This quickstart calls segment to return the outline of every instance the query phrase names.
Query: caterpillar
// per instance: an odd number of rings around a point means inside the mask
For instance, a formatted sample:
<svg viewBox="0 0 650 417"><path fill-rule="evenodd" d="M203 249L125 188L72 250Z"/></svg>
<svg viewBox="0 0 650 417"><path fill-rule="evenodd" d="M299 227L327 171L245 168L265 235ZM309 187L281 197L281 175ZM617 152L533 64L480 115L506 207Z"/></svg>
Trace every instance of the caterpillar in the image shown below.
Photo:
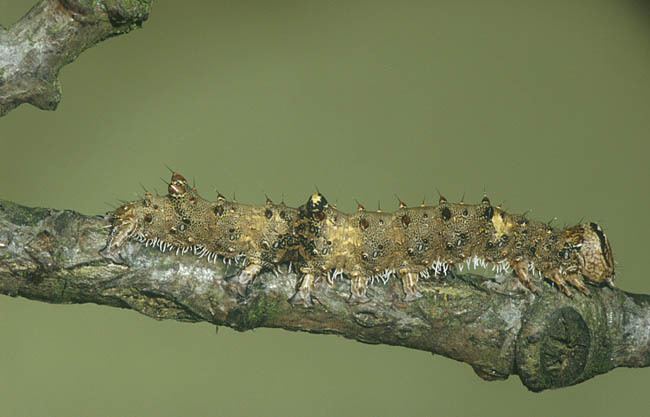
<svg viewBox="0 0 650 417"><path fill-rule="evenodd" d="M286 264L294 266L300 277L292 304L312 305L311 290L317 281L331 282L343 276L350 281L350 302L363 303L369 300L366 294L368 286L376 281L385 282L393 276L401 280L405 301L413 301L422 296L417 284L421 278L442 277L452 272L479 266L490 268L498 272L513 272L523 286L534 293L539 291L536 281L551 281L566 296L573 297L572 288L589 295L588 284L613 286L614 264L611 246L601 227L593 222L557 229L546 223L530 220L524 215L507 213L484 196L479 204L451 203L441 196L437 206L408 207L401 201L396 212L368 211L360 203L356 212L351 214L340 211L318 192L310 196L306 203L296 209L268 200L261 207L228 200L220 194L214 202L203 199L181 174L173 171L166 196L155 196L147 191L141 200L126 203L111 213L111 232L101 255L117 263L122 262L119 251L128 240L134 240L163 251L179 255L190 253L211 262L235 263L242 271L233 279L242 294L259 273Z"/></svg>

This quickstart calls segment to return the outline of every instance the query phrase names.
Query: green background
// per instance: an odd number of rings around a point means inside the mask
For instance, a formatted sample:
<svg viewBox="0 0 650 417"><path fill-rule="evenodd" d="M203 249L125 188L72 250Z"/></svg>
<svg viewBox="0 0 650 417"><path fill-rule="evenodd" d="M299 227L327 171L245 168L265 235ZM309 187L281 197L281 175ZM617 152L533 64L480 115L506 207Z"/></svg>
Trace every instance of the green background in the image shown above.
<svg viewBox="0 0 650 417"><path fill-rule="evenodd" d="M107 41L87 51L60 73L64 99L54 113L23 105L0 120L0 196L23 204L73 209L90 214L105 212L120 199L132 199L141 191L139 183L162 190L167 164L195 180L204 197L215 198L214 189L245 202L263 203L264 193L297 206L317 187L344 211L355 208L354 198L373 208L379 199L386 210L396 208L395 193L410 204L434 200L436 187L451 200L478 201L484 191L511 211L533 210L530 216L544 221L557 216L557 225L575 223L584 218L600 222L608 234L618 261L618 287L635 292L650 292L642 261L647 256L650 104L650 6L644 1L200 1L157 1L143 29ZM109 415L342 416L464 416L584 416L641 415L647 412L650 370L619 369L574 387L538 394L528 393L515 376L504 382L483 382L469 366L423 352L394 347L366 345L336 337L263 329L241 333L208 325L155 321L130 311L90 305L53 305L0 296L0 416L105 416ZM9 26L33 4L30 0L0 0L0 24Z"/></svg>

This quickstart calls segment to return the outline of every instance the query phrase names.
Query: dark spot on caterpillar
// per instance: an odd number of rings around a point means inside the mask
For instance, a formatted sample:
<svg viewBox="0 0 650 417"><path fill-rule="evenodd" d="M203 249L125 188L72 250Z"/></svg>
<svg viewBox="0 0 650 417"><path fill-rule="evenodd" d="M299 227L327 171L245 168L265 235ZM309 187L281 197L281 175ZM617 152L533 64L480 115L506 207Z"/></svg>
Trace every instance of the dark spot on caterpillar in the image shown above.
<svg viewBox="0 0 650 417"><path fill-rule="evenodd" d="M410 247L407 250L407 252L409 256L413 256L414 254L414 249Z"/></svg>
<svg viewBox="0 0 650 417"><path fill-rule="evenodd" d="M528 220L524 218L522 218L517 221L517 222L519 225L526 226L528 224Z"/></svg>
<svg viewBox="0 0 650 417"><path fill-rule="evenodd" d="M271 219L273 215L273 213L271 209L266 209L265 212L265 216L267 219Z"/></svg>
<svg viewBox="0 0 650 417"><path fill-rule="evenodd" d="M221 205L216 205L214 209L214 213L218 216L222 216L224 212L224 207Z"/></svg>
<svg viewBox="0 0 650 417"><path fill-rule="evenodd" d="M191 224L191 220L188 218L183 218L182 220L184 224L189 225Z"/></svg>
<svg viewBox="0 0 650 417"><path fill-rule="evenodd" d="M484 204L489 206L490 205L491 205L489 198L486 196L484 196L481 201Z"/></svg>
<svg viewBox="0 0 650 417"><path fill-rule="evenodd" d="M234 233L235 232L235 228L231 228L227 231L230 233Z"/></svg>
<svg viewBox="0 0 650 417"><path fill-rule="evenodd" d="M313 253L315 249L313 241L306 241L305 239L301 239L297 244L305 248L308 252Z"/></svg>
<svg viewBox="0 0 650 417"><path fill-rule="evenodd" d="M384 220L383 219L379 219L379 223L380 225L384 225Z"/></svg>
<svg viewBox="0 0 650 417"><path fill-rule="evenodd" d="M566 248L565 248L558 252L558 255L561 259L568 260L570 256L570 249Z"/></svg>
<svg viewBox="0 0 650 417"><path fill-rule="evenodd" d="M374 250L376 251L373 251L372 256L375 260L378 257L380 253L378 252L380 251Z"/></svg>
<svg viewBox="0 0 650 417"><path fill-rule="evenodd" d="M369 258L368 254L364 252L363 254L362 252L362 259L365 261L369 260Z"/></svg>
<svg viewBox="0 0 650 417"><path fill-rule="evenodd" d="M313 214L313 218L318 221L320 221L324 220L326 216L324 212L320 211L321 212L316 212Z"/></svg>
<svg viewBox="0 0 650 417"><path fill-rule="evenodd" d="M487 241L486 244L486 248L489 249L493 249L494 247L494 243L491 241Z"/></svg>
<svg viewBox="0 0 650 417"><path fill-rule="evenodd" d="M454 244L450 242L446 242L446 248L448 251L452 251L455 247Z"/></svg>
<svg viewBox="0 0 650 417"><path fill-rule="evenodd" d="M287 221L291 219L290 218L289 215L288 217L285 211L283 210L284 211L280 211L280 218Z"/></svg>
<svg viewBox="0 0 650 417"><path fill-rule="evenodd" d="M327 240L326 244L328 245L332 245L332 241L331 240Z"/></svg>
<svg viewBox="0 0 650 417"><path fill-rule="evenodd" d="M460 233L458 237L457 246L462 246L464 245L468 242L469 238L468 234L463 232L464 233Z"/></svg>
<svg viewBox="0 0 650 417"><path fill-rule="evenodd" d="M153 209L157 210L159 207L157 204L154 204L153 207Z"/></svg>
<svg viewBox="0 0 650 417"><path fill-rule="evenodd" d="M466 208L464 209L463 209L462 213L463 217L467 217L468 215L468 209Z"/></svg>
<svg viewBox="0 0 650 417"><path fill-rule="evenodd" d="M270 249L270 244L266 241L264 239L261 243L261 245L263 249L268 250Z"/></svg>
<svg viewBox="0 0 650 417"><path fill-rule="evenodd" d="M185 231L187 227L186 224L182 223L183 224L180 224L178 229L181 231Z"/></svg>
<svg viewBox="0 0 650 417"><path fill-rule="evenodd" d="M404 227L408 227L411 221L410 217L406 215L404 215L401 217L401 221Z"/></svg>
<svg viewBox="0 0 650 417"><path fill-rule="evenodd" d="M369 226L369 223L367 219L363 218L362 217L359 221L359 226L362 230L366 230Z"/></svg>
<svg viewBox="0 0 650 417"><path fill-rule="evenodd" d="M530 246L532 247L529 247L529 253L533 256L537 255L536 254L536 250L538 249L534 246Z"/></svg>
<svg viewBox="0 0 650 417"><path fill-rule="evenodd" d="M153 216L150 214L146 214L144 217L145 222L150 223L153 221Z"/></svg>
<svg viewBox="0 0 650 417"><path fill-rule="evenodd" d="M446 221L450 219L452 215L451 212L451 210L447 207L443 207L441 211L442 218Z"/></svg>
<svg viewBox="0 0 650 417"><path fill-rule="evenodd" d="M492 206L488 206L485 210L483 215L486 220L491 220L494 214L494 209Z"/></svg>
<svg viewBox="0 0 650 417"><path fill-rule="evenodd" d="M423 213L423 218L425 218L425 219L429 217L428 213L424 212L426 213Z"/></svg>
<svg viewBox="0 0 650 417"><path fill-rule="evenodd" d="M378 248L379 250L383 250L384 248L384 246L380 244L379 243Z"/></svg>

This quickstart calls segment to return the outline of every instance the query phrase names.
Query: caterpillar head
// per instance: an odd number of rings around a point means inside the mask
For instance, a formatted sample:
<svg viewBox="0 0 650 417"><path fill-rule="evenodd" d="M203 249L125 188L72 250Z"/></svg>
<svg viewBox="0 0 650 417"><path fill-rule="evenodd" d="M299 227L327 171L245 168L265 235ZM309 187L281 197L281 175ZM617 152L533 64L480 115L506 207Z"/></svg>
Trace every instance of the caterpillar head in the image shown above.
<svg viewBox="0 0 650 417"><path fill-rule="evenodd" d="M579 272L589 281L595 284L600 284L605 283L612 286L615 273L612 250L608 240L605 234L598 224L592 222L569 229L565 242L565 247L571 248L574 253L577 260ZM567 248L560 252L561 257L565 256Z"/></svg>

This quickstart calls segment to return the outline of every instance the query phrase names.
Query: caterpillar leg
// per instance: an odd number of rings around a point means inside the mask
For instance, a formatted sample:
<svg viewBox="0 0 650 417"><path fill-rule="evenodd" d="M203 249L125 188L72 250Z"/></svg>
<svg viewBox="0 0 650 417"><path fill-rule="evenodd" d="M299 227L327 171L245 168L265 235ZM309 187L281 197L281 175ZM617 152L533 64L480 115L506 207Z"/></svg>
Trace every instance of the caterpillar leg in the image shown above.
<svg viewBox="0 0 650 417"><path fill-rule="evenodd" d="M572 293L566 284L566 282L564 278L561 273L557 272L554 272L549 275L549 279L556 284L565 295L569 297L573 297Z"/></svg>
<svg viewBox="0 0 650 417"><path fill-rule="evenodd" d="M244 268L237 276L230 280L230 283L236 290L241 296L245 296L248 286L260 272L262 269L262 265L258 263L251 263Z"/></svg>
<svg viewBox="0 0 650 417"><path fill-rule="evenodd" d="M296 291L292 297L289 300L290 303L295 306L312 307L314 303L313 302L312 295L311 293L313 288L315 277L311 272L306 272L301 276L300 282Z"/></svg>
<svg viewBox="0 0 650 417"><path fill-rule="evenodd" d="M589 295L590 293L589 289L587 287L580 276L576 274L571 274L566 276L566 280L574 287L578 289L579 291L585 295Z"/></svg>
<svg viewBox="0 0 650 417"><path fill-rule="evenodd" d="M349 302L353 304L358 303L365 303L369 301L369 299L366 294L367 286L367 278L359 274L355 274L351 276L351 294L349 300Z"/></svg>
<svg viewBox="0 0 650 417"><path fill-rule="evenodd" d="M419 274L410 271L400 270L400 276L405 294L404 301L413 301L422 297L423 295L419 291L417 287L418 280L419 278Z"/></svg>
<svg viewBox="0 0 650 417"><path fill-rule="evenodd" d="M540 291L538 287L534 285L532 281L528 272L528 263L525 261L521 261L510 264L514 272L520 283L533 293L538 294Z"/></svg>

